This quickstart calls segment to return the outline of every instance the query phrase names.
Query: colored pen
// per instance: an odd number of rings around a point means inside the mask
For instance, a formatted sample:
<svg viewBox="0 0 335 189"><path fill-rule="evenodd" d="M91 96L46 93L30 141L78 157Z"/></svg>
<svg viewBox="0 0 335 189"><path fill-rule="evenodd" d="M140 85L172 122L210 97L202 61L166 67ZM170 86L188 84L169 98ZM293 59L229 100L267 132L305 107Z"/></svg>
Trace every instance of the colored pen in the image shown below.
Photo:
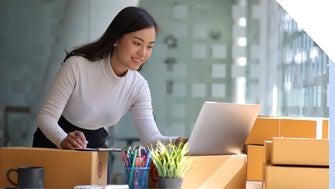
<svg viewBox="0 0 335 189"><path fill-rule="evenodd" d="M132 167L129 179L129 181L128 185L132 185L131 184L133 178L135 163L136 163L137 149L135 149L134 152L132 162Z"/></svg>
<svg viewBox="0 0 335 189"><path fill-rule="evenodd" d="M146 160L145 167L149 167L150 165L150 161L151 159L150 154L150 150L148 150L146 156Z"/></svg>
<svg viewBox="0 0 335 189"><path fill-rule="evenodd" d="M122 154L124 162L126 167L130 167L129 166L127 155L125 149L122 149Z"/></svg>

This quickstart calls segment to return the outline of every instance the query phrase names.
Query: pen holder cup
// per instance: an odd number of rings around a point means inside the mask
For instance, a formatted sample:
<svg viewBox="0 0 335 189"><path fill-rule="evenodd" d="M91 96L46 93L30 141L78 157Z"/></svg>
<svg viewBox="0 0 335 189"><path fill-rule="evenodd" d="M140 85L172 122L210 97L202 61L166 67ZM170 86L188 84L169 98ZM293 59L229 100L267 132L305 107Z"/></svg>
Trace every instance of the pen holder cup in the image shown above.
<svg viewBox="0 0 335 189"><path fill-rule="evenodd" d="M150 168L151 167L125 167L125 181L127 185L128 183L129 189L141 189L148 188L148 175Z"/></svg>

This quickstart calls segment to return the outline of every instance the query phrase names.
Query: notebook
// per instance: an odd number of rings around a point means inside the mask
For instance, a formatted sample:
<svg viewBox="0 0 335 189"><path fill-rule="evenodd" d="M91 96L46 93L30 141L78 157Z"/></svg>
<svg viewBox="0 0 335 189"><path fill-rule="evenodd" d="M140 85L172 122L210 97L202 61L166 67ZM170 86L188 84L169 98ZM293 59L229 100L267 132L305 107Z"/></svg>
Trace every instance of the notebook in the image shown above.
<svg viewBox="0 0 335 189"><path fill-rule="evenodd" d="M108 147L106 148L82 148L84 149L79 148L75 148L75 150L80 151L92 151L107 152L121 152L122 150L122 148Z"/></svg>
<svg viewBox="0 0 335 189"><path fill-rule="evenodd" d="M225 155L240 154L243 150L245 142L262 106L258 104L239 104L219 102L215 102L205 101L200 111L188 141L189 147L188 155Z"/></svg>

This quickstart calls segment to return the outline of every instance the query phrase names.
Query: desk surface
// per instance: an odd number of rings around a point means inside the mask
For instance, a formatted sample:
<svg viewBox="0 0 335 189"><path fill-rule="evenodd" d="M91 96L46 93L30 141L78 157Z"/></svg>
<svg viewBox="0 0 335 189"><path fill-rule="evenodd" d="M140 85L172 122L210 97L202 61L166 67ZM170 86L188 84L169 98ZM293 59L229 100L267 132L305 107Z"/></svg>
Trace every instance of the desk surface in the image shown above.
<svg viewBox="0 0 335 189"><path fill-rule="evenodd" d="M262 182L260 181L247 181L246 185L246 189L262 189Z"/></svg>

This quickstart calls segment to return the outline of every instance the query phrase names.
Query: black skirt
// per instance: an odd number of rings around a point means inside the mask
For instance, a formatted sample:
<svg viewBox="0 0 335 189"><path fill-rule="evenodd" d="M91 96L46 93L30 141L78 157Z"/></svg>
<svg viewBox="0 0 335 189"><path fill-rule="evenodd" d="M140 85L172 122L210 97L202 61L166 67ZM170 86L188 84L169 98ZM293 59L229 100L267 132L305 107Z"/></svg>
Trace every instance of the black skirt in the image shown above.
<svg viewBox="0 0 335 189"><path fill-rule="evenodd" d="M69 122L62 116L61 116L58 122L58 123L63 130L67 133L75 131L75 130L83 132L85 136L87 141L88 141L87 148L98 148L107 147L106 142L106 138L108 137L108 133L107 132L103 127L96 130L89 130L80 128L74 125ZM56 148L58 147L48 139L42 132L38 127L34 134L33 141L33 147Z"/></svg>

